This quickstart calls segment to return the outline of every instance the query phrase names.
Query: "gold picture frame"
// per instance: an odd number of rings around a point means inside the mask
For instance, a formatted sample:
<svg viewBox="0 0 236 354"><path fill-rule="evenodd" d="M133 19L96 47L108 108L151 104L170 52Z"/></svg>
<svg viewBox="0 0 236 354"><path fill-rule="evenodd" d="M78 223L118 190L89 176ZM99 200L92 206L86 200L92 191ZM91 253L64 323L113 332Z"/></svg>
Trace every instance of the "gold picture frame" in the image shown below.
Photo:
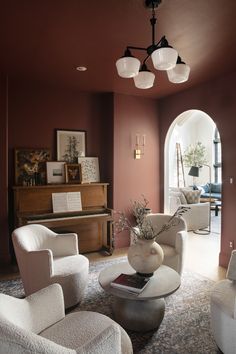
<svg viewBox="0 0 236 354"><path fill-rule="evenodd" d="M81 183L81 168L80 164L66 164L65 167L66 184L67 183L72 183L70 184L77 183Z"/></svg>

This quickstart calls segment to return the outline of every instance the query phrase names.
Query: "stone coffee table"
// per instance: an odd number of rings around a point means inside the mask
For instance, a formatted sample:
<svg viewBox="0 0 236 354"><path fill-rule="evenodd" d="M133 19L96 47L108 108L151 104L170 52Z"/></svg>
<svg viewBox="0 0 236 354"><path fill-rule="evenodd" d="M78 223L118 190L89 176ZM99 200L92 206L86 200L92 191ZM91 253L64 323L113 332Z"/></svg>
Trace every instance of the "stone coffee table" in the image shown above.
<svg viewBox="0 0 236 354"><path fill-rule="evenodd" d="M180 287L181 281L179 274L171 268L163 265L155 272L142 292L137 295L126 291L111 287L110 283L118 276L122 273L129 274L134 274L135 270L130 266L128 262L121 262L110 266L101 271L98 279L101 286L106 292L114 296L112 306L115 319L119 324L125 328L130 330L144 332L158 328L161 323L164 316L165 308L165 302L164 298L172 294Z"/></svg>

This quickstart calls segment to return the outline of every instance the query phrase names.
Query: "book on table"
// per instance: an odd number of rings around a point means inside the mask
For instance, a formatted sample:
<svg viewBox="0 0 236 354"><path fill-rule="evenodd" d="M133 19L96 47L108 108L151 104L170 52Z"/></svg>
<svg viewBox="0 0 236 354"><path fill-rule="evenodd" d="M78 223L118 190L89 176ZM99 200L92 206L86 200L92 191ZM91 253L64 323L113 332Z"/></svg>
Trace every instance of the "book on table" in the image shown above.
<svg viewBox="0 0 236 354"><path fill-rule="evenodd" d="M138 294L142 292L148 283L150 279L151 278L141 276L135 273L136 274L126 274L122 273L116 278L112 281L110 285L115 288L116 288Z"/></svg>

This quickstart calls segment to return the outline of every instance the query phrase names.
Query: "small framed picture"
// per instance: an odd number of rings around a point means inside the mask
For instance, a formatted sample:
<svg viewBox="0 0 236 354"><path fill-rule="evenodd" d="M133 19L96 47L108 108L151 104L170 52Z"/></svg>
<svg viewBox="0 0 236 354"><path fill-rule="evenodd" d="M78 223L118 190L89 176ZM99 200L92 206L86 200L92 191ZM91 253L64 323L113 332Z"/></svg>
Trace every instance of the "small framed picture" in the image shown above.
<svg viewBox="0 0 236 354"><path fill-rule="evenodd" d="M81 168L80 164L65 164L65 169L66 183L72 183L70 184L77 183L81 183Z"/></svg>
<svg viewBox="0 0 236 354"><path fill-rule="evenodd" d="M78 160L78 162L81 166L81 183L85 183L100 182L99 162L98 157L79 157Z"/></svg>
<svg viewBox="0 0 236 354"><path fill-rule="evenodd" d="M46 161L47 179L47 183L50 184L61 184L65 183L65 162L51 161L47 162Z"/></svg>
<svg viewBox="0 0 236 354"><path fill-rule="evenodd" d="M82 157L86 156L86 131L68 130L57 130L57 160L60 161L64 161L70 164L74 164L78 163L78 157Z"/></svg>
<svg viewBox="0 0 236 354"><path fill-rule="evenodd" d="M51 158L51 151L46 148L20 148L15 150L15 184L18 185L28 186L37 185L42 185L46 184L46 161L49 161Z"/></svg>

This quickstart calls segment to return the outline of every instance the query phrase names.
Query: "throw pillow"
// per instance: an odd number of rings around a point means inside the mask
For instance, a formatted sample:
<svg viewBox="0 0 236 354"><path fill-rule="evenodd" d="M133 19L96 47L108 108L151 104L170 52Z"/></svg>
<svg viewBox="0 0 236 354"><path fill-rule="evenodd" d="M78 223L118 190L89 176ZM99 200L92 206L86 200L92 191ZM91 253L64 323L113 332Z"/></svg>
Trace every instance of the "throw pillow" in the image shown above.
<svg viewBox="0 0 236 354"><path fill-rule="evenodd" d="M177 191L179 192L171 192L170 196L171 195L175 197L178 197L180 201L181 204L187 204L187 201L184 195L181 191Z"/></svg>
<svg viewBox="0 0 236 354"><path fill-rule="evenodd" d="M201 191L199 190L186 190L182 192L184 193L184 194L188 204L195 204L200 202L200 197Z"/></svg>
<svg viewBox="0 0 236 354"><path fill-rule="evenodd" d="M202 186L200 186L204 189L205 193L209 193L209 186L210 188L209 183L208 183L206 184Z"/></svg>

